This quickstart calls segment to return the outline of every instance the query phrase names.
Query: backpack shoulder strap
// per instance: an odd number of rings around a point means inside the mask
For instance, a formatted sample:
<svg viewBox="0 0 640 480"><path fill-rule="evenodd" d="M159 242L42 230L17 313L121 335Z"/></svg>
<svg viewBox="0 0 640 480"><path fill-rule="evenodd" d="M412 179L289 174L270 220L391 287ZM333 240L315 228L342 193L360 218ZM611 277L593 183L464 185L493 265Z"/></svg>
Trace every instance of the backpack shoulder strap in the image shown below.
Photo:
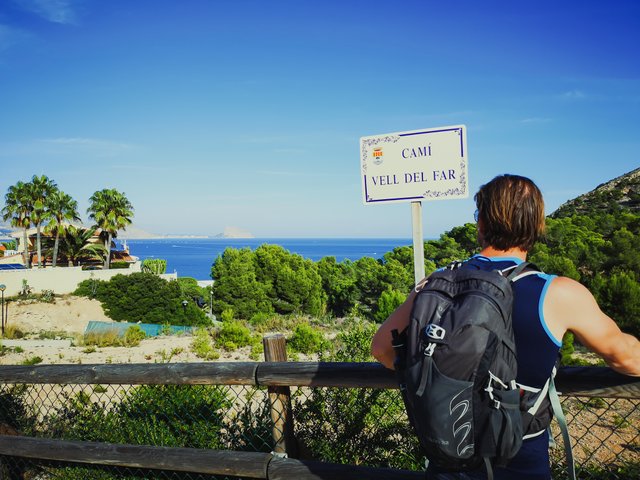
<svg viewBox="0 0 640 480"><path fill-rule="evenodd" d="M570 480L576 480L575 465L566 419L563 412L558 393L555 386L553 374L550 379L549 390L549 396L554 414L558 422L562 434L566 457L567 459L567 466Z"/></svg>
<svg viewBox="0 0 640 480"><path fill-rule="evenodd" d="M528 275L540 273L541 271L535 264L525 261L514 267L510 267L501 271L502 275L512 282L515 282Z"/></svg>

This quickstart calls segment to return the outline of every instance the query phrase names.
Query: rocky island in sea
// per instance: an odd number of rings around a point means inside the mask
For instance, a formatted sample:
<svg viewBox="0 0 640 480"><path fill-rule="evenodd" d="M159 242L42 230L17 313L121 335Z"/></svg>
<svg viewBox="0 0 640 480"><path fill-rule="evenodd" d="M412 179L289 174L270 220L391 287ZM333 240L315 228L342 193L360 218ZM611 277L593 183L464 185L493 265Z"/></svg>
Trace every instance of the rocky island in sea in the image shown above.
<svg viewBox="0 0 640 480"><path fill-rule="evenodd" d="M229 226L225 227L224 231L214 236L213 238L240 238L238 239L247 238L255 238L249 231L244 230L237 227Z"/></svg>

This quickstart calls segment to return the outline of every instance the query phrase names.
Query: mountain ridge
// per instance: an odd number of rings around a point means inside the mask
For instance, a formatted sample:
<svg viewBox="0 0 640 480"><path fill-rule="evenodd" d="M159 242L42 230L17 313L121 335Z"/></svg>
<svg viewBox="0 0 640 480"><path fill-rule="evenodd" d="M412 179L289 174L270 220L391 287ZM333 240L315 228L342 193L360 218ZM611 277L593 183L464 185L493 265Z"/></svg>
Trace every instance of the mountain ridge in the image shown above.
<svg viewBox="0 0 640 480"><path fill-rule="evenodd" d="M601 184L592 190L564 203L549 216L552 218L561 218L574 215L588 215L592 213L613 213L616 211L629 211L633 213L640 214L640 167Z"/></svg>

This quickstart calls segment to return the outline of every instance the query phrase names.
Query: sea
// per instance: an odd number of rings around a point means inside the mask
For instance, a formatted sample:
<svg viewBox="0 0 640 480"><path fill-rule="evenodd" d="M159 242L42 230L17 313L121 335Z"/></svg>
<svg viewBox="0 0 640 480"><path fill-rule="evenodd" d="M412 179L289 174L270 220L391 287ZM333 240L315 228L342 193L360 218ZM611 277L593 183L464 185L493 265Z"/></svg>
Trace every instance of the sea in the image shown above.
<svg viewBox="0 0 640 480"><path fill-rule="evenodd" d="M229 247L238 249L248 247L254 250L262 244L272 244L279 245L292 253L298 254L313 261L317 261L326 256L334 256L338 262L348 259L354 261L364 257L379 258L396 247L412 245L411 239L373 238L263 238L238 239L222 238L164 238L160 239L125 239L131 255L138 257L141 261L150 257L167 260L167 273L177 273L178 277L191 277L200 281L211 280L211 267L215 259ZM117 240L118 249L122 247L122 241Z"/></svg>

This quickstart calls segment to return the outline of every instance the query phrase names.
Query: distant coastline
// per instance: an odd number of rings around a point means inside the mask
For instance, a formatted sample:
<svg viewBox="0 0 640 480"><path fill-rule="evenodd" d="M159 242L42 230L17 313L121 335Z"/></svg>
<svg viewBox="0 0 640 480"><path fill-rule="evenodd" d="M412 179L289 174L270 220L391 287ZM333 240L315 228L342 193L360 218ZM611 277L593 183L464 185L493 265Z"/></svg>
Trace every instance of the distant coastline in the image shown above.
<svg viewBox="0 0 640 480"><path fill-rule="evenodd" d="M249 231L241 229L237 227L231 227L227 226L223 232L215 235L176 234L172 233L166 234L159 234L151 233L135 227L129 227L118 234L118 239L131 240L164 239L210 239L214 238L235 239L247 239L256 238Z"/></svg>

